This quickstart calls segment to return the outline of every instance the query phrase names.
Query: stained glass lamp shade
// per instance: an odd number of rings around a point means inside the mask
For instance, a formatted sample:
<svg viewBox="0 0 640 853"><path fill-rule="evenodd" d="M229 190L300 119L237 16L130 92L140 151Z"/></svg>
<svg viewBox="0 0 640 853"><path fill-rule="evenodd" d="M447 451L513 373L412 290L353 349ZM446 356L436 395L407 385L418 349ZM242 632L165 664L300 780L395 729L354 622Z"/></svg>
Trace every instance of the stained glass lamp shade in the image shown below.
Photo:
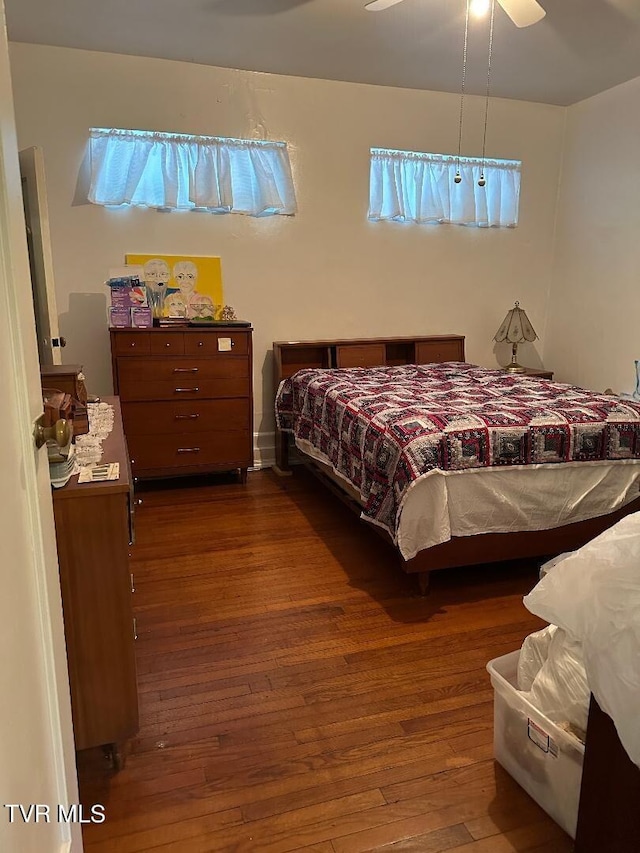
<svg viewBox="0 0 640 853"><path fill-rule="evenodd" d="M523 308L518 307L520 302L516 301L514 308L508 311L506 316L494 337L495 342L508 342L512 344L512 356L511 363L505 368L508 372L521 373L526 369L517 362L517 350L518 344L526 341L531 343L538 338Z"/></svg>

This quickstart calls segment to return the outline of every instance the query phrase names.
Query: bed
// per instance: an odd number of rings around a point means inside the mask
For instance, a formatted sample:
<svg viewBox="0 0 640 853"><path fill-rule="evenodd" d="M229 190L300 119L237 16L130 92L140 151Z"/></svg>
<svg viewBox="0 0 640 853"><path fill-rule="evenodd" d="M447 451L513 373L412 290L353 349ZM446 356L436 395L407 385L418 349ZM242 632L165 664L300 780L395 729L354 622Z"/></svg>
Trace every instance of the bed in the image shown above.
<svg viewBox="0 0 640 853"><path fill-rule="evenodd" d="M457 335L416 338L392 338L274 343L277 388L276 407L276 472L288 473L289 434L303 460L330 489L355 510L396 548L403 571L417 574L423 593L427 589L430 570L552 554L577 548L629 512L640 510L640 404L543 379L484 369L464 362L464 337Z"/></svg>

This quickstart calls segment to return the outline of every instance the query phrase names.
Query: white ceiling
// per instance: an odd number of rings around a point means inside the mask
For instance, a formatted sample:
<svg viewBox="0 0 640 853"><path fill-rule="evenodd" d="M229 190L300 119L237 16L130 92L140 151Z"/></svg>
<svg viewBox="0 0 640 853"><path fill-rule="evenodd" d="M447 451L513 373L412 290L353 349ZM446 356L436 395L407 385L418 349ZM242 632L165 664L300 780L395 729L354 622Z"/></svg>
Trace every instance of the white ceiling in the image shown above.
<svg viewBox="0 0 640 853"><path fill-rule="evenodd" d="M383 85L456 92L460 89L465 0L408 0L377 14L364 11L364 0L5 0L9 40L162 58L257 71ZM491 95L563 105L568 105L640 75L640 0L539 0L548 14L542 21L526 29L516 29L501 8L496 6ZM484 95L487 75L488 20L472 22L469 38L467 91Z"/></svg>

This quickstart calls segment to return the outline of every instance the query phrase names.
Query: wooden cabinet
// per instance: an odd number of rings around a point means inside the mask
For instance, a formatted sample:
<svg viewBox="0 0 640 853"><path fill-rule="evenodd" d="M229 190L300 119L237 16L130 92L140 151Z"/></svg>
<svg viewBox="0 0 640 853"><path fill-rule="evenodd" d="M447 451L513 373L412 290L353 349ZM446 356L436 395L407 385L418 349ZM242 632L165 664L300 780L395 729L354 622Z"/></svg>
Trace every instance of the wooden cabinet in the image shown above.
<svg viewBox="0 0 640 853"><path fill-rule="evenodd" d="M415 360L417 364L440 363L448 361L464 361L464 356L463 339L453 337L445 338L447 337L430 340L422 340L416 342L416 356Z"/></svg>
<svg viewBox="0 0 640 853"><path fill-rule="evenodd" d="M342 368L361 367L371 367L384 365L386 360L385 353L385 346L381 343L372 343L368 344L349 344L336 346L336 367Z"/></svg>
<svg viewBox="0 0 640 853"><path fill-rule="evenodd" d="M640 848L640 768L632 761L621 742L614 723L610 716L602 711L595 697L591 695L576 836L575 853L636 853Z"/></svg>
<svg viewBox="0 0 640 853"><path fill-rule="evenodd" d="M208 328L111 329L111 346L114 387L121 400L126 434L130 452L133 474L140 478L147 478L239 469L244 483L249 466L253 466L252 332L250 328L216 326Z"/></svg>
<svg viewBox="0 0 640 853"><path fill-rule="evenodd" d="M69 394L75 399L85 404L87 399L87 394L81 365L43 365L40 370L41 376L41 383L43 388L56 389Z"/></svg>
<svg viewBox="0 0 640 853"><path fill-rule="evenodd" d="M131 481L121 415L117 399L105 398L116 408L113 431L103 443L103 462L119 462L120 476L117 481L78 484L76 474L64 488L53 490L53 500L70 683L75 743L77 750L102 745L111 749L116 767L121 763L120 744L136 733L139 726L134 644L135 626L132 610L132 579L129 566L129 550L133 537L133 511Z"/></svg>

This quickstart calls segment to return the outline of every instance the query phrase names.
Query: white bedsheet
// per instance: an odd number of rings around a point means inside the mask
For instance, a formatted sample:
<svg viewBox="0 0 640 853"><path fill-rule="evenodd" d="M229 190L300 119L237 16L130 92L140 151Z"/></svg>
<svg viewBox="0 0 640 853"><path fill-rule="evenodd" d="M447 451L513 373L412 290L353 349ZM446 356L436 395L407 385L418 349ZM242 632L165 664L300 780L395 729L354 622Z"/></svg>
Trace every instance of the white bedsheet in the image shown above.
<svg viewBox="0 0 640 853"><path fill-rule="evenodd" d="M613 462L574 462L498 468L476 468L459 471L432 470L421 477L409 488L400 511L397 545L405 560L409 560L422 550L447 541L452 537L548 529L614 512L640 496L640 460L620 460ZM328 459L304 440L295 440L299 450L329 466Z"/></svg>
<svg viewBox="0 0 640 853"><path fill-rule="evenodd" d="M449 540L453 536L468 536L480 533L530 531L552 528L602 515L616 510L640 496L640 463L634 459L629 461L552 464L502 469L471 469L459 472L432 471L420 479L410 488L401 511L397 545L405 559L411 559L418 551Z"/></svg>

